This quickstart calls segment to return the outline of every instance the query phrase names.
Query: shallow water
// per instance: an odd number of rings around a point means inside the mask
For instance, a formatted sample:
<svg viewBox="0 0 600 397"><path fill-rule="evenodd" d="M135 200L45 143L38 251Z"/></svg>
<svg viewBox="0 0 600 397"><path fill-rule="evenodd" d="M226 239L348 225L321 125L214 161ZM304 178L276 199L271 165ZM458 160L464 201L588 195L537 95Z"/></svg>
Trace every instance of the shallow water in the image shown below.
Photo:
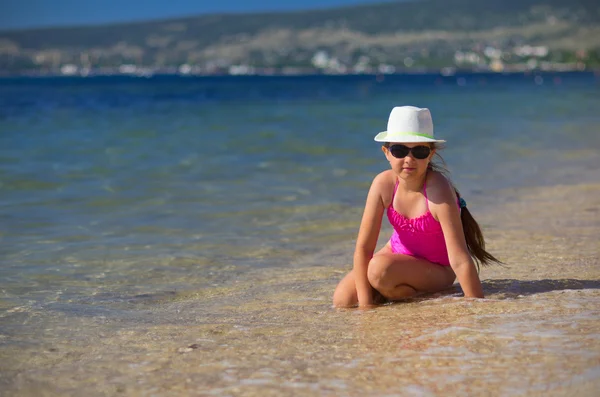
<svg viewBox="0 0 600 397"><path fill-rule="evenodd" d="M600 386L600 203L599 154L600 106L597 82L585 76L558 85L538 87L520 79L464 87L395 81L383 86L366 81L285 82L287 91L276 89L281 82L245 82L256 94L234 99L235 89L222 82L187 84L183 94L179 81L111 84L33 83L4 86L0 130L0 239L0 389L3 395L416 395L593 395ZM439 135L450 140L445 156L455 180L486 233L488 248L508 266L481 269L486 300L464 300L458 286L435 296L364 310L332 310L330 297L337 282L350 268L353 244L366 189L373 174L386 166L369 139L384 126L390 104L407 102L431 106ZM319 96L304 90L310 84L322 86ZM197 97L210 89L214 98Z"/></svg>

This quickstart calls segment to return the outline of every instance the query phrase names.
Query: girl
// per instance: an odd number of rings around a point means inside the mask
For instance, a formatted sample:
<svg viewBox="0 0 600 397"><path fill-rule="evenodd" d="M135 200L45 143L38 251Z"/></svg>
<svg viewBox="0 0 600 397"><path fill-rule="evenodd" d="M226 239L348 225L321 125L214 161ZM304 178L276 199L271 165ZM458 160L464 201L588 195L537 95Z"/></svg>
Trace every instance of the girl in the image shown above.
<svg viewBox="0 0 600 397"><path fill-rule="evenodd" d="M444 175L443 168L431 162L441 143L446 141L434 138L431 115L428 109L410 106L394 107L389 117L387 130L378 134L374 140L383 143L382 150L391 167L374 178L368 194L356 244L353 269L339 284L334 292L333 303L335 307L367 306L442 290L451 286L457 277L466 297L484 298L478 273L479 263L485 265L499 261L485 250L485 244L480 228L467 209L465 201L459 196L458 192ZM384 247L374 254L384 212L394 229L392 237Z"/></svg>

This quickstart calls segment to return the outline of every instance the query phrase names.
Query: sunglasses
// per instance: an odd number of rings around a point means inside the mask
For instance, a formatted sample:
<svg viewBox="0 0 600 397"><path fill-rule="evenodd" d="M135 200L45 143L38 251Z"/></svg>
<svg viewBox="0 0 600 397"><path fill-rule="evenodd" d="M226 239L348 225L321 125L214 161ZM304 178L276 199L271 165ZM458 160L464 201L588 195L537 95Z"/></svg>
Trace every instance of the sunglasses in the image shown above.
<svg viewBox="0 0 600 397"><path fill-rule="evenodd" d="M409 153L413 153L412 154L415 159L426 159L430 155L431 151L430 147L422 145L416 146L411 148L401 144L397 144L389 147L388 149L394 157L399 158L405 158Z"/></svg>

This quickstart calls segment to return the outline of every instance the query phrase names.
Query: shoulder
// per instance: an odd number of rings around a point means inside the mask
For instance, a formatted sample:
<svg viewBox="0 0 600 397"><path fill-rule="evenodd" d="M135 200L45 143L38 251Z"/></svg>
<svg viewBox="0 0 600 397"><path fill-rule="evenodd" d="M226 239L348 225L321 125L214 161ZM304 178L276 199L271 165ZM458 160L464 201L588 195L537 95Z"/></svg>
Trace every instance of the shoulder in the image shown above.
<svg viewBox="0 0 600 397"><path fill-rule="evenodd" d="M437 204L450 203L456 202L457 199L455 190L451 182L441 173L434 171L429 171L427 177L427 193L429 201L435 205Z"/></svg>
<svg viewBox="0 0 600 397"><path fill-rule="evenodd" d="M387 207L392 197L396 181L395 176L392 170L386 170L376 175L373 180L369 192L369 196L377 196L386 208Z"/></svg>
<svg viewBox="0 0 600 397"><path fill-rule="evenodd" d="M373 180L371 185L371 189L379 192L383 194L388 193L392 193L395 186L396 179L394 174L392 170L386 170L376 175Z"/></svg>
<svg viewBox="0 0 600 397"><path fill-rule="evenodd" d="M390 170L386 170L376 175L373 180L372 185L375 185L384 187L395 184L395 177L393 172L390 168Z"/></svg>

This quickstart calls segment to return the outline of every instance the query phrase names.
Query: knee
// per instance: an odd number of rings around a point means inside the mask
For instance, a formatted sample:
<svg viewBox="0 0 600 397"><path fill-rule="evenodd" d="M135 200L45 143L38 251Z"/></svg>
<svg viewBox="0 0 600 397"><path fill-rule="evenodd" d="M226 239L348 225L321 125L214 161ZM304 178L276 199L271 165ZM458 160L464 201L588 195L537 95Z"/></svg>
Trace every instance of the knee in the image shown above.
<svg viewBox="0 0 600 397"><path fill-rule="evenodd" d="M344 308L353 307L358 304L358 300L356 291L352 278L352 283L347 282L344 280L338 285L334 292L333 297L333 306L337 308Z"/></svg>
<svg viewBox="0 0 600 397"><path fill-rule="evenodd" d="M389 288L389 278L387 275L389 267L389 263L384 256L380 255L372 258L369 263L368 267L367 276L368 280L372 287L381 292L383 292Z"/></svg>
<svg viewBox="0 0 600 397"><path fill-rule="evenodd" d="M341 291L340 289L336 289L334 293L332 303L335 308L346 308L356 306L357 300L352 294L345 291Z"/></svg>

